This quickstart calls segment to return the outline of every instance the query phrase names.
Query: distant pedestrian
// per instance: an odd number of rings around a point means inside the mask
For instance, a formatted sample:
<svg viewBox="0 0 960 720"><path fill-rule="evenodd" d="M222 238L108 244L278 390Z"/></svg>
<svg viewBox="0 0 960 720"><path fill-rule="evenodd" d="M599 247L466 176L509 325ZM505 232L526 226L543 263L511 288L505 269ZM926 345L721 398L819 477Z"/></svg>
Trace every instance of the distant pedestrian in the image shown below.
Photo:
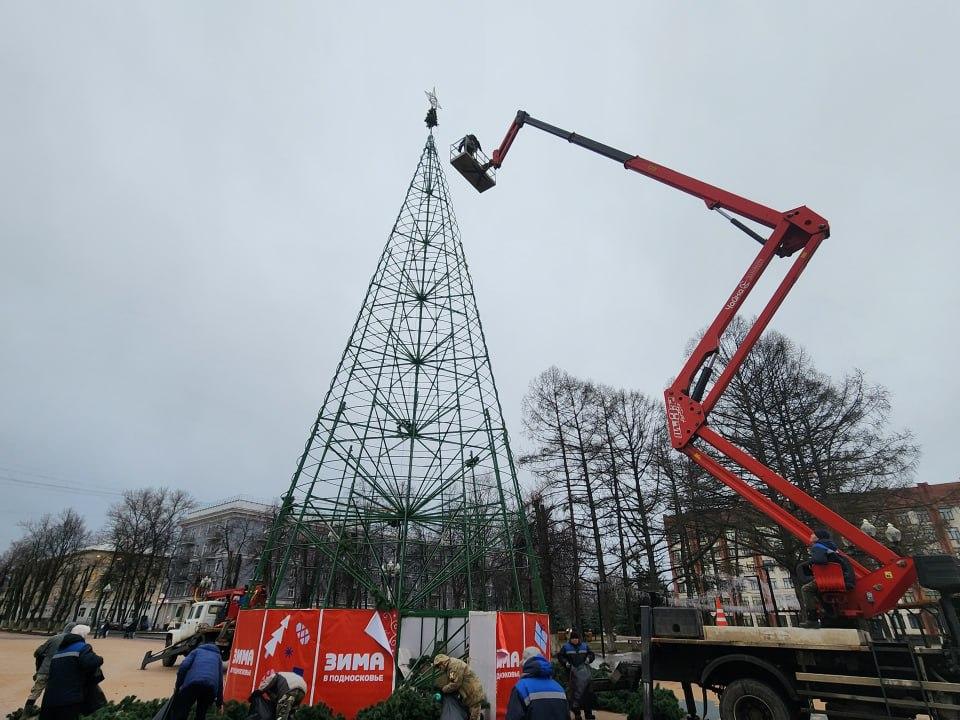
<svg viewBox="0 0 960 720"><path fill-rule="evenodd" d="M32 715L37 713L36 703L42 694L47 684L51 661L53 657L66 635L76 626L76 622L68 622L61 632L49 638L34 651L35 665L34 684L24 705L24 715Z"/></svg>
<svg viewBox="0 0 960 720"><path fill-rule="evenodd" d="M97 630L94 635L94 639L102 638L106 638L108 634L109 630L109 622L105 620L99 625Z"/></svg>
<svg viewBox="0 0 960 720"><path fill-rule="evenodd" d="M522 676L511 692L506 712L506 720L569 720L568 702L563 688L553 677L553 667L537 647L527 647L523 653Z"/></svg>
<svg viewBox="0 0 960 720"><path fill-rule="evenodd" d="M300 675L290 672L277 672L265 679L249 698L251 709L247 720L289 720L294 710L300 705L306 694L307 688L306 682Z"/></svg>
<svg viewBox="0 0 960 720"><path fill-rule="evenodd" d="M90 714L106 703L98 684L103 680L102 665L104 659L97 655L86 641L91 627L77 624L63 639L51 659L48 679L41 706L40 720L77 720L81 715Z"/></svg>
<svg viewBox="0 0 960 720"><path fill-rule="evenodd" d="M223 681L221 651L215 643L205 643L196 648L182 661L177 674L174 696L171 705L170 720L186 720L190 709L195 703L196 707L195 720L204 720L211 705L215 704L219 710L223 705Z"/></svg>

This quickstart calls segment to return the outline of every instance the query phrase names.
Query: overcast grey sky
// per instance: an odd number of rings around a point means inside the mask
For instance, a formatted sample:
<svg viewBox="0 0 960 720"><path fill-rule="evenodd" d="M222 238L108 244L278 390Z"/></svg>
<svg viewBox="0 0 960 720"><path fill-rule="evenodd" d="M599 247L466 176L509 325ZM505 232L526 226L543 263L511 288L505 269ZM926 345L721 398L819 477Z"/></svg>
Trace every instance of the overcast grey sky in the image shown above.
<svg viewBox="0 0 960 720"><path fill-rule="evenodd" d="M456 3L0 2L0 493L0 549L19 532L15 523L72 504L97 527L114 492L133 486L170 484L208 501L238 493L270 498L285 490L423 146L424 89L435 85L442 104L438 141L445 146L469 129L495 147L517 109L692 174L780 209L806 204L831 220L832 232L773 324L807 348L820 368L836 376L855 367L892 390L894 425L912 427L924 449L917 480L942 483L960 476L956 458L958 243L954 218L960 174L957 28L960 8L956 2L732 3ZM508 425L521 445L520 402L529 380L551 364L603 382L659 394L682 364L685 344L716 312L751 259L754 245L692 199L530 129L518 139L496 189L482 196L448 173Z"/></svg>

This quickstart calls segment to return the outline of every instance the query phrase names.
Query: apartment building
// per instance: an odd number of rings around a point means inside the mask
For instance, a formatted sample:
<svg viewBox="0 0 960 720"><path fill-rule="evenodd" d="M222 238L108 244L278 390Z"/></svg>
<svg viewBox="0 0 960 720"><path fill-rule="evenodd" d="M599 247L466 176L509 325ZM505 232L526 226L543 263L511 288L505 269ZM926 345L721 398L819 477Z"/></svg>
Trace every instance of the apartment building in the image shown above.
<svg viewBox="0 0 960 720"><path fill-rule="evenodd" d="M245 586L251 581L275 512L273 505L238 496L205 506L187 515L181 523L178 541L171 555L169 574L160 604L156 625L162 627L175 620L181 619L189 605L206 591Z"/></svg>

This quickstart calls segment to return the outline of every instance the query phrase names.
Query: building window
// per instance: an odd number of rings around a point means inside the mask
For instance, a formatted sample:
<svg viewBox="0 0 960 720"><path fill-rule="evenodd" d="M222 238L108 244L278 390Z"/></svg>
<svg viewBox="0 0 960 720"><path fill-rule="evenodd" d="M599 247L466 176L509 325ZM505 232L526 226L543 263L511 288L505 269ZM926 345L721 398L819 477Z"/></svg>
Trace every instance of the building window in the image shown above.
<svg viewBox="0 0 960 720"><path fill-rule="evenodd" d="M85 607L81 607L78 613L78 617L83 618L85 615L86 608Z"/></svg>
<svg viewBox="0 0 960 720"><path fill-rule="evenodd" d="M792 579L792 578L787 577L783 579L783 587L786 588L792 588L794 587L794 583Z"/></svg>
<svg viewBox="0 0 960 720"><path fill-rule="evenodd" d="M947 531L948 536L956 543L960 544L960 529L953 527L949 527Z"/></svg>
<svg viewBox="0 0 960 720"><path fill-rule="evenodd" d="M939 511L941 518L946 521L952 521L954 518L954 508L950 507L946 507L944 508L940 508Z"/></svg>
<svg viewBox="0 0 960 720"><path fill-rule="evenodd" d="M779 581L775 579L770 579L770 584L773 589L778 589L779 587Z"/></svg>
<svg viewBox="0 0 960 720"><path fill-rule="evenodd" d="M921 629L921 624L920 619L915 613L909 613L908 616L908 620L909 626L913 629Z"/></svg>

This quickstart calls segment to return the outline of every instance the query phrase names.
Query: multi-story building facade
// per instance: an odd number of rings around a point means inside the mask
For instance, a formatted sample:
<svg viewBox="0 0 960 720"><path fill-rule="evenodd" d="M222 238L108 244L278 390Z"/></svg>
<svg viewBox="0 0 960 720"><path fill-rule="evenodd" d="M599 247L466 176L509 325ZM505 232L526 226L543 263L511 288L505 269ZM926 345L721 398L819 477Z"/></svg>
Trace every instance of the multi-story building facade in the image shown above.
<svg viewBox="0 0 960 720"><path fill-rule="evenodd" d="M274 506L240 497L234 497L201 508L189 514L181 521L178 541L171 555L169 572L155 625L162 628L171 622L181 619L192 602L202 596L205 591L246 586L251 580L275 512Z"/></svg>
<svg viewBox="0 0 960 720"><path fill-rule="evenodd" d="M692 563L682 557L680 527L672 518L667 518L673 602L678 605L689 605L712 609L716 598L721 598L726 614L745 624L779 624L783 626L798 624L799 607L793 570L778 566L772 559L752 552L739 543L736 529L727 530L705 547L699 537L688 535L684 538L688 554L692 545L698 558ZM848 518L856 524L865 519L875 526L879 540L885 542L883 533L888 522L919 543L927 552L960 555L960 481L933 485L924 482L905 488L873 493L875 500L867 518ZM916 615L904 614L905 623L920 628ZM909 601L919 599L910 594L905 599Z"/></svg>
<svg viewBox="0 0 960 720"><path fill-rule="evenodd" d="M137 605L134 588L140 582L136 579L127 578L128 582L124 583L125 575L116 569L124 558L116 553L112 545L105 544L86 548L77 554L76 561L87 578L72 617L75 621L91 624L107 621L112 624L125 625L135 621L138 627L148 627L157 610L163 587L161 569L167 558L157 558L153 560L157 569L146 582L144 603L140 608L138 618L133 617ZM152 561L149 557L136 556L130 564L142 565Z"/></svg>

